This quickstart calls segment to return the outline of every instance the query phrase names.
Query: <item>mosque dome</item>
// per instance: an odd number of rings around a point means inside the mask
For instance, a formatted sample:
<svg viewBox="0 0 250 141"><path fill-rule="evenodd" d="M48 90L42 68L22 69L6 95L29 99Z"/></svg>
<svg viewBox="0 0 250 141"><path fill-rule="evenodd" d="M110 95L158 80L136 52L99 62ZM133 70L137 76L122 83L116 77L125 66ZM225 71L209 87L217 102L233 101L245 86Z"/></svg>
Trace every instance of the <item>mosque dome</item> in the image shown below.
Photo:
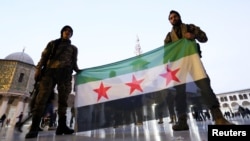
<svg viewBox="0 0 250 141"><path fill-rule="evenodd" d="M4 58L7 60L14 60L19 61L33 65L34 65L34 62L32 58L27 54L23 52L17 52L13 53L9 55L6 57Z"/></svg>

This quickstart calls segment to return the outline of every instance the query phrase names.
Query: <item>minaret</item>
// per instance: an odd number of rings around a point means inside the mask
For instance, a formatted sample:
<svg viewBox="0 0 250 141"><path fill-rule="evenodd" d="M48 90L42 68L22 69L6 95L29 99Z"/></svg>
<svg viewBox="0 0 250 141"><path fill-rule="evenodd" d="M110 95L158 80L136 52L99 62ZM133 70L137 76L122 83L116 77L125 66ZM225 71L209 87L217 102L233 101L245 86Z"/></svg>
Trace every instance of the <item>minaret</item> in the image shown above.
<svg viewBox="0 0 250 141"><path fill-rule="evenodd" d="M20 54L20 60L23 60L24 58L25 47L23 47L22 54Z"/></svg>
<svg viewBox="0 0 250 141"><path fill-rule="evenodd" d="M24 46L22 51L24 54L25 48Z"/></svg>
<svg viewBox="0 0 250 141"><path fill-rule="evenodd" d="M136 46L135 47L135 53L137 57L139 55L142 54L141 45L140 47L139 38L137 34Z"/></svg>

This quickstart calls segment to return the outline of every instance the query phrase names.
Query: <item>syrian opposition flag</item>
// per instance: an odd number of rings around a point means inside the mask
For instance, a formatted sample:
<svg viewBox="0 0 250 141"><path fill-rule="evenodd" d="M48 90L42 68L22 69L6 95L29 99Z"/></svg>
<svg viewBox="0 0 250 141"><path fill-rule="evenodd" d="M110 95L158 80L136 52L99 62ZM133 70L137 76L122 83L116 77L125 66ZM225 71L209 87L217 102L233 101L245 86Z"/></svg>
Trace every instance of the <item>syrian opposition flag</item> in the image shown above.
<svg viewBox="0 0 250 141"><path fill-rule="evenodd" d="M152 105L159 105L165 102L169 90L174 91L174 86L185 84L192 86L193 87L187 88L190 93L196 93L197 89L193 82L207 77L201 61L197 52L196 42L184 39L171 43L166 46L160 47L146 53L124 60L105 65L95 67L82 70L81 72L76 75L76 93L75 97L76 117L76 128L77 132L80 132L119 125L128 124L142 120L142 121L155 119L157 114L151 109Z"/></svg>

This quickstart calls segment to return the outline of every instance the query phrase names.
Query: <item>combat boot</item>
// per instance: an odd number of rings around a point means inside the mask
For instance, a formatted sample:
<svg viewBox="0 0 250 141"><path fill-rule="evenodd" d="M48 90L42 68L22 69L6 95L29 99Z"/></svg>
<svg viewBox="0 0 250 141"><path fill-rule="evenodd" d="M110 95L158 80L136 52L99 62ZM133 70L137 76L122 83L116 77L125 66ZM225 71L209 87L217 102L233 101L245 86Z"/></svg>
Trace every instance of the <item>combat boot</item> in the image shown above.
<svg viewBox="0 0 250 141"><path fill-rule="evenodd" d="M187 115L186 114L184 115L178 116L178 120L175 125L172 126L172 129L175 131L189 130L189 127L187 123Z"/></svg>
<svg viewBox="0 0 250 141"><path fill-rule="evenodd" d="M66 116L59 116L58 125L57 129L56 130L56 135L69 134L73 134L74 132L74 130L69 128L68 126L67 128L66 121Z"/></svg>
<svg viewBox="0 0 250 141"><path fill-rule="evenodd" d="M217 125L234 125L234 124L230 122L226 119L224 117L220 109L218 108L212 108L211 111L212 116L214 120L214 124Z"/></svg>
<svg viewBox="0 0 250 141"><path fill-rule="evenodd" d="M41 123L41 118L37 116L33 116L32 118L32 122L31 127L29 131L26 135L25 138L36 138L38 136L40 121Z"/></svg>

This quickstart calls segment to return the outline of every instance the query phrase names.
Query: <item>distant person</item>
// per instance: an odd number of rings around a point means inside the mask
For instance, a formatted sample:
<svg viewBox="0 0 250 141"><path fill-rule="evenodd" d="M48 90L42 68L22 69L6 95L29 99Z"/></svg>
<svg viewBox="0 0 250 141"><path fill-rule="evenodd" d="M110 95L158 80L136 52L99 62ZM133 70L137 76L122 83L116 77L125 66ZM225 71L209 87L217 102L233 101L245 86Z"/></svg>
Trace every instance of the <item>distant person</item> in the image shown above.
<svg viewBox="0 0 250 141"><path fill-rule="evenodd" d="M6 114L4 114L1 116L0 123L2 124L1 127L3 127L6 117L7 117Z"/></svg>
<svg viewBox="0 0 250 141"><path fill-rule="evenodd" d="M52 127L57 127L57 122L56 124L57 116L57 110L54 110L52 117Z"/></svg>
<svg viewBox="0 0 250 141"><path fill-rule="evenodd" d="M208 39L205 33L197 26L193 24L186 24L182 23L181 17L179 13L177 11L171 10L169 16L169 22L173 25L172 29L167 35L164 41L164 45L166 45L172 42L178 41L180 39L186 38L186 39L195 41L196 40L197 40L202 43L206 43ZM206 78L199 80L195 82L196 84L199 88L201 92L201 95L204 100L205 104L207 105L211 112L212 116L213 116L215 125L228 125L233 124L224 118L224 117L220 109L220 105L218 100L212 88L211 89L210 80L208 76ZM178 118L178 122L174 125L173 124L172 129L176 131L185 130L189 130L189 128L187 122L187 113L186 108L187 110L186 95L186 86L184 83L183 85L179 85L175 87L176 89L176 109ZM197 50L201 58L201 52L199 46L199 44L197 44Z"/></svg>
<svg viewBox="0 0 250 141"><path fill-rule="evenodd" d="M10 119L9 117L6 121L6 126L8 127L10 123Z"/></svg>
<svg viewBox="0 0 250 141"><path fill-rule="evenodd" d="M157 104L156 109L157 107L159 122L158 120L158 124L162 124L164 123L163 120L163 112L164 108L163 107L165 106L165 102L166 102L168 110L170 120L169 123L172 123L170 124L177 122L177 120L175 108L175 92L174 94L173 90L165 90L160 93L166 96L164 98L162 95L163 102Z"/></svg>
<svg viewBox="0 0 250 141"><path fill-rule="evenodd" d="M73 107L71 107L71 114L70 125L71 129L74 122L75 116L75 108Z"/></svg>
<svg viewBox="0 0 250 141"><path fill-rule="evenodd" d="M16 126L20 126L18 125L21 124L23 117L23 112L21 112L19 116L17 117L18 119L18 123L17 121Z"/></svg>
<svg viewBox="0 0 250 141"><path fill-rule="evenodd" d="M167 95L166 102L167 100L167 105L169 113L169 117L170 119L169 123L175 123L177 122L177 118L175 108L175 96L176 94L172 91L174 90L169 90Z"/></svg>

